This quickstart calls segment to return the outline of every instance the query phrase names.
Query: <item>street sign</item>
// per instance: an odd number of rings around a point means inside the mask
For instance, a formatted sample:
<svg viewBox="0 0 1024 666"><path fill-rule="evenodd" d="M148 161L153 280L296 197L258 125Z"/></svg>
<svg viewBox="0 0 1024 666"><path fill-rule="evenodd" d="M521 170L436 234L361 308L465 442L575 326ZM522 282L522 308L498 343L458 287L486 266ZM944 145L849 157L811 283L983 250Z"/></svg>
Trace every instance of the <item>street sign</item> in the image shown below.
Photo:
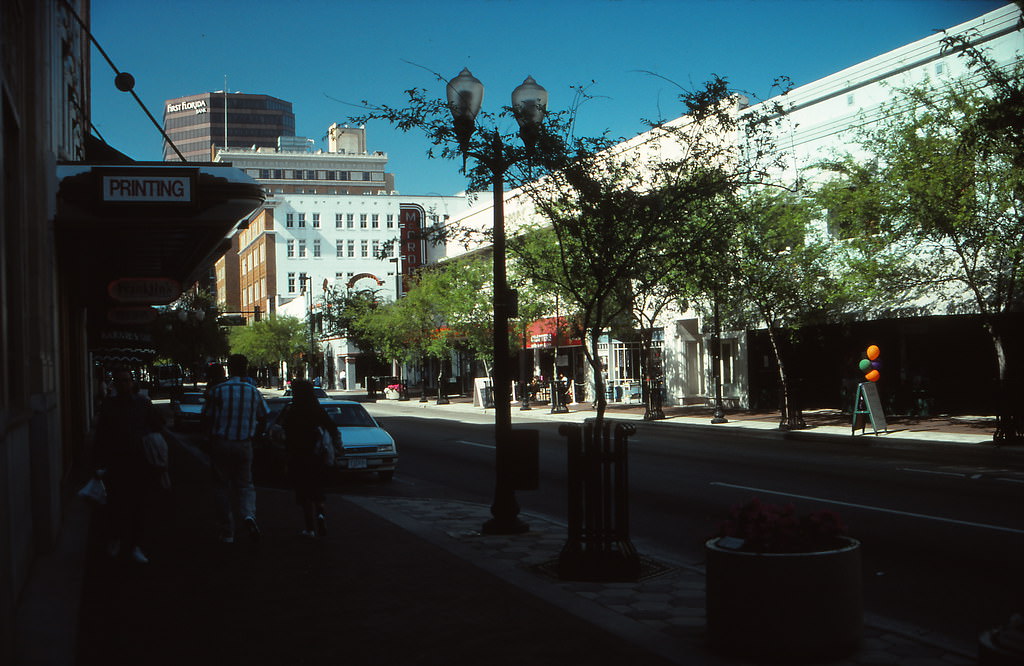
<svg viewBox="0 0 1024 666"><path fill-rule="evenodd" d="M182 292L180 284L175 280L168 278L118 278L108 284L108 293L111 298L120 303L129 304L162 305L169 304L178 298Z"/></svg>
<svg viewBox="0 0 1024 666"><path fill-rule="evenodd" d="M221 326L243 326L247 325L247 321L244 315L238 314L229 314L218 317L217 323Z"/></svg>

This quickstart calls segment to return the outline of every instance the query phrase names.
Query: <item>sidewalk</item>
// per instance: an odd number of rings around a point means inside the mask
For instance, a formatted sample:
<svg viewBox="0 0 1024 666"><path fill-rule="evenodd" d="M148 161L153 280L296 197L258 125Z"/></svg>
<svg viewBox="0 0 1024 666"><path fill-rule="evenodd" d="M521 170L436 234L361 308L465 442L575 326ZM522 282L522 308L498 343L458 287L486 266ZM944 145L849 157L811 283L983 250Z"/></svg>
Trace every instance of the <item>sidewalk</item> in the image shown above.
<svg viewBox="0 0 1024 666"><path fill-rule="evenodd" d="M708 652L704 644L704 578L701 570L672 560L671 554L644 552L655 562L649 576L636 583L580 583L557 580L544 565L556 558L566 537L565 526L547 517L523 513L531 531L515 536L481 535L479 529L490 516L486 505L445 500L375 496L373 485L346 487L347 495L329 494L329 536L313 542L299 537L300 516L289 491L259 487L257 505L263 539L226 546L216 541L208 472L203 456L179 441L172 447L173 489L160 500L149 533L150 565L140 566L107 558L93 528L84 544L65 544L64 566L85 568L80 593L73 584L52 591L52 603L25 604L38 616L22 618L23 664L68 664L54 641L75 634L75 627L52 626L55 608L78 608L77 641L63 651L80 664L317 664L351 662L406 665L461 664L737 664ZM861 445L966 447L1024 461L1024 452L1013 448L993 449L990 430L979 433L969 425L932 420L891 426L896 432L851 438L849 426L827 421L836 415L806 414L810 429L781 434L772 415L729 415L729 424L709 425L710 409L669 407L657 427L738 428L767 437L826 437ZM955 644L868 616L860 650L836 665L901 664L967 665L975 663L975 646ZM381 410L492 414L461 398L448 404L382 401ZM513 419L583 420L595 414L573 405L569 414L552 414L545 405L524 412L513 406ZM611 407L608 418L643 419L643 407ZM365 398L365 394L339 393L338 397Z"/></svg>

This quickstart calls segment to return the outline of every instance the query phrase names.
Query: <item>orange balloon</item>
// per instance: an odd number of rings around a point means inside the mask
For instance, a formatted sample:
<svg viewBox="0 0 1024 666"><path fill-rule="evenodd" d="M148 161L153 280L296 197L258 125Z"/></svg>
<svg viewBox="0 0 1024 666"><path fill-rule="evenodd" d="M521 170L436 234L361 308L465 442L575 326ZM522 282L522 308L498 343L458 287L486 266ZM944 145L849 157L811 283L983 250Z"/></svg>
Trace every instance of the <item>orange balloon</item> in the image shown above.
<svg viewBox="0 0 1024 666"><path fill-rule="evenodd" d="M878 370L872 370L866 374L865 377L868 381L876 382L880 379L880 374Z"/></svg>
<svg viewBox="0 0 1024 666"><path fill-rule="evenodd" d="M868 359L873 361L873 360L877 359L880 354L880 350L878 346L872 345L867 348L866 353Z"/></svg>

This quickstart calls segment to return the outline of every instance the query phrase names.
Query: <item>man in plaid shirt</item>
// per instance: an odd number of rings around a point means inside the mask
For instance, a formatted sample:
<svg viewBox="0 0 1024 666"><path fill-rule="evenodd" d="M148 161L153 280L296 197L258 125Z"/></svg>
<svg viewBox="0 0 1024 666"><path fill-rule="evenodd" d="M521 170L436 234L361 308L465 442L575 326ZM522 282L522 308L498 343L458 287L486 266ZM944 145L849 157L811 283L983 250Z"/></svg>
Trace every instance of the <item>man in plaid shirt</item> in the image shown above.
<svg viewBox="0 0 1024 666"><path fill-rule="evenodd" d="M209 408L211 427L211 461L215 474L215 492L222 525L221 542L233 543L236 524L241 520L254 541L259 539L260 531L255 519L255 492L252 479L252 462L253 458L252 439L268 414L268 405L257 388L245 380L248 368L247 358L239 353L228 358L228 379L214 387L210 392Z"/></svg>

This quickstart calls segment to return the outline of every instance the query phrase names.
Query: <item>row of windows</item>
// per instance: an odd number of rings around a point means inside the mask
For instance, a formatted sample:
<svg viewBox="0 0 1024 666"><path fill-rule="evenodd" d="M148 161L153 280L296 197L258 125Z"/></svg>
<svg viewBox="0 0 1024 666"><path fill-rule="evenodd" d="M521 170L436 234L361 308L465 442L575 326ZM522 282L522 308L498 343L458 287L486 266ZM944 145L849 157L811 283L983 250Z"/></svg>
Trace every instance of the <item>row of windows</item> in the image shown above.
<svg viewBox="0 0 1024 666"><path fill-rule="evenodd" d="M359 228L366 229L380 229L380 214L359 214ZM285 227L290 228L306 228L306 213L294 213L288 212L286 216ZM355 228L355 214L351 213L347 214L337 213L335 217L335 228L346 228L351 229ZM320 213L312 213L311 228L321 228L321 218ZM385 228L394 229L394 214L386 214Z"/></svg>
<svg viewBox="0 0 1024 666"><path fill-rule="evenodd" d="M301 289L303 284L310 279L305 272L299 273L297 277L295 272L289 272L287 275L287 283L288 293L295 294L297 286ZM346 273L340 272L335 272L335 283L346 283L354 277L356 273L350 272ZM394 276L394 272L388 272L388 277Z"/></svg>
<svg viewBox="0 0 1024 666"><path fill-rule="evenodd" d="M359 240L359 258L385 258L393 255L393 243L376 240ZM307 258L307 244L305 240L296 240L288 239L286 243L286 257L291 258ZM355 240L336 240L335 245L335 257L340 258L353 258L357 257ZM312 245L312 257L317 258L322 257L322 244L320 240L313 240Z"/></svg>
<svg viewBox="0 0 1024 666"><path fill-rule="evenodd" d="M246 169L246 173L255 178L262 179L280 179L346 181L374 181L383 182L384 178L383 172L369 172L326 170L282 169L251 169Z"/></svg>
<svg viewBox="0 0 1024 666"><path fill-rule="evenodd" d="M260 127L272 127L275 136L293 134L295 126L294 117L283 117L278 114L249 114L233 113L229 111L228 118L229 129L237 125L240 130L247 125L254 125ZM183 115L165 117L165 130L170 131L174 129L199 125L223 127L224 122L223 113L212 112L198 113L190 112Z"/></svg>

